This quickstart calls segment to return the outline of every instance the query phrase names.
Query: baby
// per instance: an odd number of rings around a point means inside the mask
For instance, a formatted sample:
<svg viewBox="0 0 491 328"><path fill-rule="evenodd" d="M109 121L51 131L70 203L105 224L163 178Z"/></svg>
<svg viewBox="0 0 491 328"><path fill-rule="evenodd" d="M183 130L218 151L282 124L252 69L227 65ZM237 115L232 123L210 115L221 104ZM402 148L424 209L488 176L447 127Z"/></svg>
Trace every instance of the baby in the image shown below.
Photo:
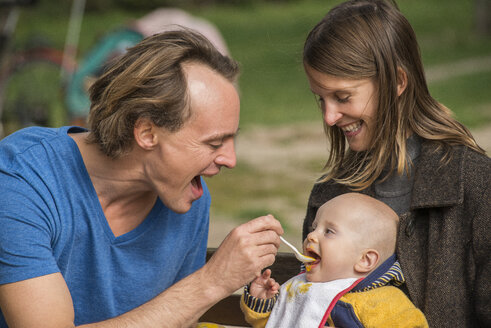
<svg viewBox="0 0 491 328"><path fill-rule="evenodd" d="M397 286L404 283L404 277L395 255L396 240L398 225L398 216L389 206L371 197L358 193L347 193L332 199L321 206L316 215L311 231L304 242L304 253L316 260L306 265L306 271L288 281L280 287L271 276L271 272L268 268L245 289L241 302L241 308L248 322L255 327L320 327L325 326L348 327L429 327L422 312L414 306L408 298Z"/></svg>

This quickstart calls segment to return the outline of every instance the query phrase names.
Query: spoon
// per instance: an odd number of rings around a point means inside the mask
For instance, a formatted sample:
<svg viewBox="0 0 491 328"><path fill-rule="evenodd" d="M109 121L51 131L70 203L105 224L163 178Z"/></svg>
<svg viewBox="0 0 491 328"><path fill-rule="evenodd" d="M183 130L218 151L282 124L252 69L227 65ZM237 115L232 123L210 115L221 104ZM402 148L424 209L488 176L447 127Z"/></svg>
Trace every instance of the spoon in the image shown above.
<svg viewBox="0 0 491 328"><path fill-rule="evenodd" d="M281 241L283 242L293 250L295 254L295 257L300 261L306 263L314 262L315 260L314 258L304 255L297 250L296 247L291 244L282 237L280 236Z"/></svg>

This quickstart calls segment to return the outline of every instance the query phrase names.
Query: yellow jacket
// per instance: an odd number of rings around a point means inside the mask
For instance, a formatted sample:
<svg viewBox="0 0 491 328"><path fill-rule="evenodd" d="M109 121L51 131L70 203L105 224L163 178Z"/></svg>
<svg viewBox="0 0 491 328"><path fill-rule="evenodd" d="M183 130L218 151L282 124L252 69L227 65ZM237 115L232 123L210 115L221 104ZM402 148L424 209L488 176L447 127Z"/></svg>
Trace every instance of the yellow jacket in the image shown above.
<svg viewBox="0 0 491 328"><path fill-rule="evenodd" d="M332 304L326 306L326 312L330 310L326 325L339 328L358 327L395 327L429 327L423 314L409 299L401 290L393 285L401 285L404 281L404 277L394 254L368 276L349 291L340 297L336 297ZM272 304L271 300L262 300L252 297L248 292L248 287L241 299L241 308L245 315L246 321L250 323L254 328L265 327L274 304L270 306L263 306L262 301L268 301Z"/></svg>

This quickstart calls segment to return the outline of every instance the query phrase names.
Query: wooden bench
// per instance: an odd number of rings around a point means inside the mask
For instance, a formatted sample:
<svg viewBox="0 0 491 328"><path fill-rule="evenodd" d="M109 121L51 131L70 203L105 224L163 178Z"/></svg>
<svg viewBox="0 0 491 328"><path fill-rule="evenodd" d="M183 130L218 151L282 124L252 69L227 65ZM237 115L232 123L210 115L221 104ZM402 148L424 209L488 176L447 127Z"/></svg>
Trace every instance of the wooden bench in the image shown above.
<svg viewBox="0 0 491 328"><path fill-rule="evenodd" d="M225 325L251 327L244 319L244 315L240 309L240 301L241 295L237 294L232 294L232 295L220 301L211 308L200 318L199 322L210 322ZM300 271L300 262L295 257L293 253L279 252L276 257L275 263L270 268L272 271L272 275L278 283L282 284L293 276L297 275ZM207 252L207 260L212 256L216 249L217 248L209 248Z"/></svg>

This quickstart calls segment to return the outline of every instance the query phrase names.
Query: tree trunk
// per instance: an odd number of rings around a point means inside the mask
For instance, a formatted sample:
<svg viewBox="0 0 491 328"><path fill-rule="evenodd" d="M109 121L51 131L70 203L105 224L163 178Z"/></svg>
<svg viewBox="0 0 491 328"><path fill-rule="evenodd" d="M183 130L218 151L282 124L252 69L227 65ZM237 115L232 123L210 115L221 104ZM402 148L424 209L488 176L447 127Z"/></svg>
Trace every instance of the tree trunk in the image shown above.
<svg viewBox="0 0 491 328"><path fill-rule="evenodd" d="M476 24L477 34L484 36L491 36L491 0L475 0L474 2L475 4Z"/></svg>

